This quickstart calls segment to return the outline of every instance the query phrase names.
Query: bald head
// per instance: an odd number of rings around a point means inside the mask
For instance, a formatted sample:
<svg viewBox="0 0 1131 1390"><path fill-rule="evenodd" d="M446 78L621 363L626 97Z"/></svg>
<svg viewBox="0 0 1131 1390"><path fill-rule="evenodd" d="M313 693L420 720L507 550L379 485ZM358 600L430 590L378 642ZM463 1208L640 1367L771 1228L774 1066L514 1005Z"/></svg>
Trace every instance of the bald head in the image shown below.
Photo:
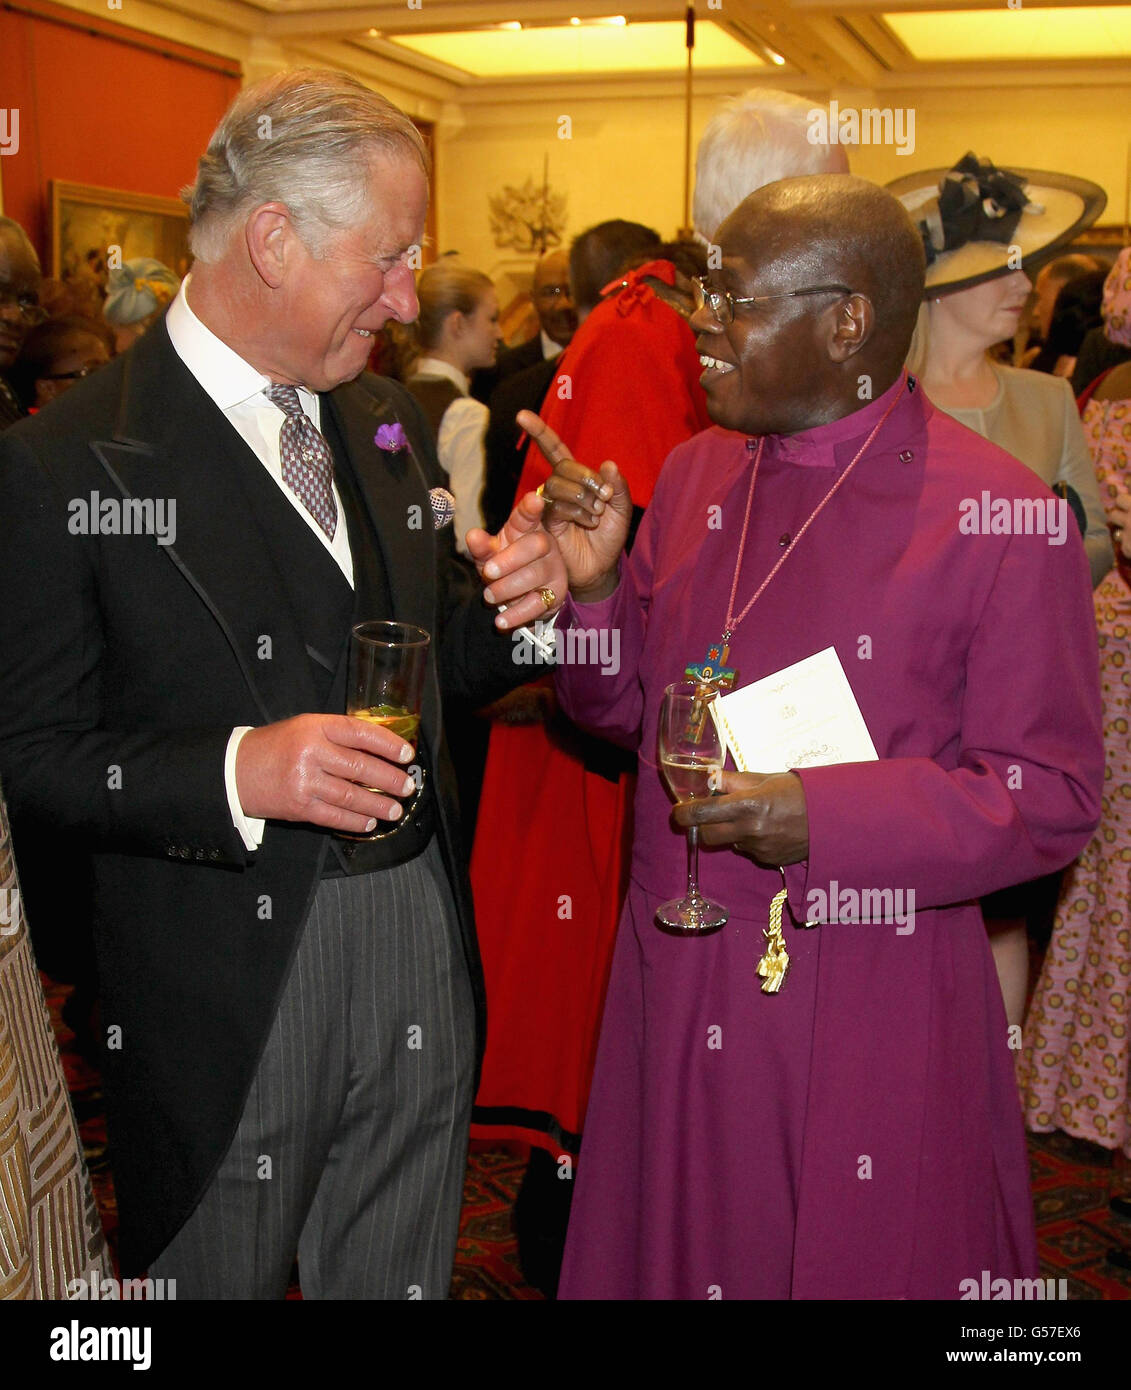
<svg viewBox="0 0 1131 1390"><path fill-rule="evenodd" d="M780 277L783 287L839 282L870 300L875 324L868 340L859 347L874 363L887 362L885 387L895 378L905 358L923 295L925 260L921 237L901 203L880 187L850 174L786 179L767 186L748 197L719 229L724 255L732 246L748 259L757 257L762 273Z"/></svg>
<svg viewBox="0 0 1131 1390"><path fill-rule="evenodd" d="M718 229L723 268L710 278L736 298L772 296L765 304L738 307L733 324L713 327L708 312L700 310L693 325L701 329L700 351L721 362L718 378L706 373L709 407L716 422L753 433L792 433L843 417L887 390L901 372L923 294L925 258L920 236L899 201L878 186L851 175L823 175L780 180L748 196ZM739 372L725 371L733 361Z"/></svg>

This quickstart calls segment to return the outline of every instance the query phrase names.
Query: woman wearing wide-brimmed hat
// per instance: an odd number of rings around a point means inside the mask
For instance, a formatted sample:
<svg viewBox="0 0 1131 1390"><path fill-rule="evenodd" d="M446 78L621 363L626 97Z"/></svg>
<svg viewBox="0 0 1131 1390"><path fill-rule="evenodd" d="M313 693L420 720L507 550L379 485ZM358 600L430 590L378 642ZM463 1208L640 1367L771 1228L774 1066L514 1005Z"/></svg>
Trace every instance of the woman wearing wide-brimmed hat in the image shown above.
<svg viewBox="0 0 1131 1390"><path fill-rule="evenodd" d="M1094 586L1112 566L1112 548L1092 462L1068 381L1048 374L1006 366L991 359L989 349L1014 335L1033 285L1027 273L1057 253L1097 219L1107 202L1097 185L1062 174L1026 169L1004 170L969 153L952 168L915 172L889 184L921 229L928 260L925 297L908 364L936 406L1017 457L1050 485L1065 483L1082 528ZM987 897L983 906L1010 1024L1021 1025L1028 982L1027 919L1051 916L1059 875ZM1043 622L1041 596L1034 594L1033 621Z"/></svg>

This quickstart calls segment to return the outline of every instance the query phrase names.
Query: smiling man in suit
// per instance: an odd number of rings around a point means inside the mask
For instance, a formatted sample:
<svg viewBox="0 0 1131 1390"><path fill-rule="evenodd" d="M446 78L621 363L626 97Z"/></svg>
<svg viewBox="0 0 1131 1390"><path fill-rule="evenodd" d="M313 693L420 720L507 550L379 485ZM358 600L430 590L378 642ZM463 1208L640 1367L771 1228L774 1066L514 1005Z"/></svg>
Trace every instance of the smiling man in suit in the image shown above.
<svg viewBox="0 0 1131 1390"><path fill-rule="evenodd" d="M0 562L0 771L13 812L82 836L93 852L105 1067L124 1270L176 1279L178 1297L281 1298L297 1253L306 1297L444 1298L454 1257L472 1088L483 1027L482 985L441 718L441 699L482 704L522 680L509 630L558 607L565 568L539 521L541 499L526 498L497 537L472 532L470 545L490 588L473 593L432 521L429 490L441 475L417 406L397 385L362 375L374 331L417 314L409 254L424 233L427 153L408 118L350 77L295 70L244 90L215 131L191 194L194 269L165 318L127 354L1 441L0 491L6 534ZM433 634L418 752L384 729L343 715L350 625L379 617L418 624ZM411 816L400 811L414 757L424 785ZM384 839L345 841L380 827Z"/></svg>

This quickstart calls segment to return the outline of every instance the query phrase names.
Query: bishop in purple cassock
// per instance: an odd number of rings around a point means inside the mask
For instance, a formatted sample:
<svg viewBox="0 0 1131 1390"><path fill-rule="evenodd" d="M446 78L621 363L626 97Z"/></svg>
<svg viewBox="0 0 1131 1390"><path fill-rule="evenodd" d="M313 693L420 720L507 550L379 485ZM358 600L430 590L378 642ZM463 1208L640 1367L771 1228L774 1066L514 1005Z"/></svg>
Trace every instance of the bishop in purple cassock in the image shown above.
<svg viewBox="0 0 1131 1390"><path fill-rule="evenodd" d="M571 576L573 626L620 631L620 668L565 663L555 678L564 709L582 726L641 753L630 888L617 939L560 1288L563 1298L959 1299L964 1281L1038 1275L1027 1157L1008 1029L978 897L1066 865L1083 847L1098 819L1103 768L1096 648L1087 564L1077 532L970 534L963 502L979 495L1040 501L1013 514L1042 515L1050 494L1028 469L935 409L902 365L922 288L923 254L907 215L885 192L846 175L771 184L747 200L721 229L722 267L703 287L695 320L714 427L672 452L627 560L621 486L615 468L585 469L547 432L539 440L558 469L546 488ZM662 690L717 642L787 550L780 568L731 635L726 661L741 687L834 646L879 755L877 760L762 775L726 773L721 795L672 809L655 764ZM700 888L731 912L726 926L709 936L672 935L653 923L658 905L683 893L684 826L701 825ZM772 899L783 883L789 888L784 932L791 962L780 993L763 994L756 971ZM850 920L866 894L884 909Z"/></svg>

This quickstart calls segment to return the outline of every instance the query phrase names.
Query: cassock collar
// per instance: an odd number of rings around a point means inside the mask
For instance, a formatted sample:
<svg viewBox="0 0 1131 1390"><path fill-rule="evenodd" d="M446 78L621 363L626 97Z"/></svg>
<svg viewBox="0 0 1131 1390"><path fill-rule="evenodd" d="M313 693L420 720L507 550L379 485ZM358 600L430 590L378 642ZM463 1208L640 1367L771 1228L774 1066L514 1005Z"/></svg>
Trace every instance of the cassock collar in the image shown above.
<svg viewBox="0 0 1131 1390"><path fill-rule="evenodd" d="M772 435L766 437L765 459L798 466L832 468L847 461L883 416L895 397L902 395L889 420L872 446L876 450L884 448L890 439L898 438L900 433L900 418L910 402L921 396L921 388L916 381L913 390L908 390L908 382L916 380L903 372L890 388L877 398L864 404L862 408L828 424L790 435Z"/></svg>

